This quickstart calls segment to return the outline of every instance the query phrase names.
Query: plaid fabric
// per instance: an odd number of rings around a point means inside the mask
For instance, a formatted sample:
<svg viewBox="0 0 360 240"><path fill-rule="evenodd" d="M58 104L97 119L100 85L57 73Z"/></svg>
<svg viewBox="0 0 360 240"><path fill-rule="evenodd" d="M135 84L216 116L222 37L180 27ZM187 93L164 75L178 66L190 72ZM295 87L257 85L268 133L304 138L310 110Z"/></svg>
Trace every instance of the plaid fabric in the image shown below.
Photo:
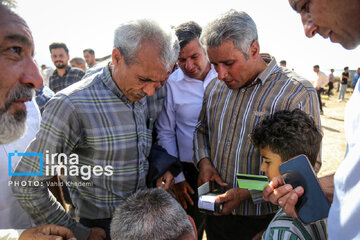
<svg viewBox="0 0 360 240"><path fill-rule="evenodd" d="M150 118L156 119L165 98L166 89L162 88L158 89L153 97L146 97L131 105L110 76L108 65L100 71L77 83L55 95L48 103L43 114L40 130L35 139L28 148L26 152L45 153L64 153L69 156L74 153L79 156L79 167L100 165L104 168L108 165L113 166L113 176L91 174L91 178L85 181L79 176L67 176L67 180L76 183L83 182L90 183L91 186L73 186L69 187L70 194L78 216L82 218L95 219L111 218L114 211L124 198L138 190L146 188L145 180L148 169L148 157L152 143L152 128L148 129ZM46 187L46 182L52 176L41 176L12 177L13 181L20 181L41 182L40 187L26 185L13 188L14 194L22 206L32 218L36 224L54 223L68 227L73 230L78 240L87 238L89 230L71 218L50 195ZM40 172L39 161L34 161L29 157L23 157L16 168L15 172ZM68 162L67 166L72 166Z"/></svg>
<svg viewBox="0 0 360 240"><path fill-rule="evenodd" d="M85 72L80 69L76 68L72 68L69 66L67 66L65 74L63 76L59 76L57 70L55 70L51 76L49 78L49 88L56 93L69 86L77 82L82 79L82 78L85 74Z"/></svg>
<svg viewBox="0 0 360 240"><path fill-rule="evenodd" d="M297 108L301 109L312 116L320 128L320 122L319 105L316 91L310 82L285 69L279 67L274 58L262 73L259 74L252 84L242 88L234 90L229 89L224 82L217 79L213 80L208 86L204 95L204 103L194 135L194 141L196 164L203 158L209 158L217 170L223 180L229 184L229 187L237 187L236 173L261 175L260 168L262 160L258 151L251 143L248 137L255 127L266 115L281 110L291 110ZM236 214L248 216L255 215L263 215L275 212L276 208L269 203L255 204L250 199L241 204L236 210ZM319 157L315 167L316 172L320 169L321 162Z"/></svg>

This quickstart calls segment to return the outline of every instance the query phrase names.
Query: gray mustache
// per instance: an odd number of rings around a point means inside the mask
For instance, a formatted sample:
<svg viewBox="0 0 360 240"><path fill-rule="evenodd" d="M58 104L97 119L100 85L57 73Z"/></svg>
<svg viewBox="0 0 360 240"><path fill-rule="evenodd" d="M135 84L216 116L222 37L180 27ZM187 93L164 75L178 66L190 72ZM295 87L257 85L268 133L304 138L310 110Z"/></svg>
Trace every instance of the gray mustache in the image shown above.
<svg viewBox="0 0 360 240"><path fill-rule="evenodd" d="M34 97L35 92L36 91L31 88L27 87L24 85L20 85L19 87L9 93L9 95L6 100L5 103L5 110L6 110L10 107L13 102L19 99L32 99L33 95Z"/></svg>

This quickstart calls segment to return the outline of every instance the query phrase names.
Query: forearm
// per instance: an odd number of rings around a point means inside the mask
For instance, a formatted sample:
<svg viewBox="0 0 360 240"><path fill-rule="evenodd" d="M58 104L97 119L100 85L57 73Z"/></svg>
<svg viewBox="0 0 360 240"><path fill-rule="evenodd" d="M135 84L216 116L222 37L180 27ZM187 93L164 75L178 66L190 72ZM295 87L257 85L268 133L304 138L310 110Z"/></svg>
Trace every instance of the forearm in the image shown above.
<svg viewBox="0 0 360 240"><path fill-rule="evenodd" d="M323 178L319 178L319 182L322 189L329 202L332 203L333 199L334 191L334 174L331 175L322 177Z"/></svg>
<svg viewBox="0 0 360 240"><path fill-rule="evenodd" d="M195 156L194 161L195 166L198 166L199 168L199 164L202 160L203 159L209 159L210 155L209 141L205 130L203 124L201 124L195 129L194 136L194 152Z"/></svg>

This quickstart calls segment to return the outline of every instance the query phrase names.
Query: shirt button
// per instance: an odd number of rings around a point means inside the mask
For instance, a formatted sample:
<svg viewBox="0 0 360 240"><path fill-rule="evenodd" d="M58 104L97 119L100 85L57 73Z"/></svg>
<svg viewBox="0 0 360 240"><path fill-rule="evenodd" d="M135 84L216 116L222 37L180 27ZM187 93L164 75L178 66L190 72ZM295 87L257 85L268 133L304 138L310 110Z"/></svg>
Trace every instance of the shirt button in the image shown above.
<svg viewBox="0 0 360 240"><path fill-rule="evenodd" d="M240 89L242 90L240 91L244 93L245 91L245 89Z"/></svg>

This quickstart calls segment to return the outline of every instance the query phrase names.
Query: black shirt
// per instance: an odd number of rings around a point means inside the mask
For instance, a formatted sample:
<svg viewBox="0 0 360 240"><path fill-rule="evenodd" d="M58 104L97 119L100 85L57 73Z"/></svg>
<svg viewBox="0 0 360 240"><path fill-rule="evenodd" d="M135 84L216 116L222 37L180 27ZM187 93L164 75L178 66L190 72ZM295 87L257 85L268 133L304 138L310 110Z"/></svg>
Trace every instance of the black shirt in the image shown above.
<svg viewBox="0 0 360 240"><path fill-rule="evenodd" d="M348 79L346 78L343 77L345 76L349 77L349 73L347 72L348 73L344 72L343 71L342 76L341 84L347 84Z"/></svg>

